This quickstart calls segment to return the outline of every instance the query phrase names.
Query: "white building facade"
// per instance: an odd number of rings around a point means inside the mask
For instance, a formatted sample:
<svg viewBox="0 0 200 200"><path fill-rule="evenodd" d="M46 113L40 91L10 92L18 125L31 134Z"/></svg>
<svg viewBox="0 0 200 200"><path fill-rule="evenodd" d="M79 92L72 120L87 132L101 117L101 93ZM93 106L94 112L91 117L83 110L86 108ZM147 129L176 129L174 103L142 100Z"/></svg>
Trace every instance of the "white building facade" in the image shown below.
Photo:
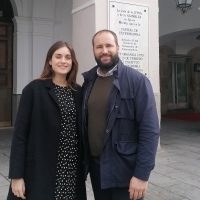
<svg viewBox="0 0 200 200"><path fill-rule="evenodd" d="M43 68L47 51L52 44L58 40L63 40L69 42L74 47L79 64L78 83L82 84L83 80L81 73L90 69L95 66L95 62L92 49L92 36L98 31L102 29L109 29L109 24L113 19L109 18L110 14L109 5L110 1L106 0L31 0L10 0L11 9L13 10L13 16L12 23L14 28L12 34L8 34L6 41L11 40L13 45L6 45L2 46L7 53L2 54L5 58L2 64L2 70L0 69L0 79L0 83L4 83L4 93L1 93L0 100L0 127L12 126L14 122L22 90L33 78L38 78ZM158 5L158 0L134 0L118 1L119 0L110 2L115 4L126 5L130 4L130 9L138 6L138 9L145 8L143 12L149 12L141 24L145 22L146 24L141 33L141 39L144 32L149 31L146 35L146 45L142 44L142 40L136 44L141 51L146 48L149 48L145 55L146 63L145 68L148 72L147 76L150 80L152 84L157 106L159 117L161 112L160 107L160 86L159 63L159 54ZM1 30L8 30L10 22L2 22L0 17ZM3 108L10 106L10 115L5 117L6 109ZM0 43L4 44L5 37L0 37ZM5 93L6 89L10 91L10 100L8 100L9 92ZM8 56L8 49L12 50ZM9 32L5 31L5 35ZM167 32L164 29L163 33ZM127 9L127 6L123 8ZM5 69L8 69L6 73ZM10 65L8 64L10 60ZM6 78L2 74L4 74Z"/></svg>

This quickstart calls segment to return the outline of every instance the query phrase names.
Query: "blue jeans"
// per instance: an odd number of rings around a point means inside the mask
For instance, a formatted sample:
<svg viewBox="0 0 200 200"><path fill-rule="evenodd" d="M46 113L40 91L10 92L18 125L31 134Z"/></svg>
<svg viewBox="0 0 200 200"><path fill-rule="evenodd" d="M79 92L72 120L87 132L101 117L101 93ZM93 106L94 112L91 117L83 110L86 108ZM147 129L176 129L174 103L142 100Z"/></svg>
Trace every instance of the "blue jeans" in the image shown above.
<svg viewBox="0 0 200 200"><path fill-rule="evenodd" d="M93 191L95 200L130 200L129 197L128 187L122 188L117 188L101 189L100 182L100 165L93 161L91 157L92 162L91 160L90 174ZM138 200L144 200L144 198L142 198Z"/></svg>

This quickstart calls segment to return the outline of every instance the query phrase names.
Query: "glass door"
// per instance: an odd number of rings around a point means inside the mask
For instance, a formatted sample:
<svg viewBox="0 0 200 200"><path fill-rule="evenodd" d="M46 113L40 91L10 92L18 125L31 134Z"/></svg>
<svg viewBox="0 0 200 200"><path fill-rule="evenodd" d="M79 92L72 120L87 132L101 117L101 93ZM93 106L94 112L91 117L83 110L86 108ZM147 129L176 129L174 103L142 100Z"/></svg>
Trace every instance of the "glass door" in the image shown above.
<svg viewBox="0 0 200 200"><path fill-rule="evenodd" d="M188 92L187 75L187 71L185 61L185 59L181 58L177 58L179 59L174 59L169 61L168 64L168 109L171 110L176 109L187 108L188 106Z"/></svg>

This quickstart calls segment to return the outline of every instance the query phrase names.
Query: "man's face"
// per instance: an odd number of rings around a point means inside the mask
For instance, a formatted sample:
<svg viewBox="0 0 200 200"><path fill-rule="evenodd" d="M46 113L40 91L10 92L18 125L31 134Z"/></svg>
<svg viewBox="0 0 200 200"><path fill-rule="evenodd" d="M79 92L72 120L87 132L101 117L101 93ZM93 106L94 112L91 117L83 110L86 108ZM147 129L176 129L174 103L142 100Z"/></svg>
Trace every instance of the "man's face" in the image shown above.
<svg viewBox="0 0 200 200"><path fill-rule="evenodd" d="M107 72L110 70L117 64L118 60L118 55L119 47L116 43L114 38L112 34L108 32L104 32L97 34L95 38L94 39L94 45L93 50L96 62L102 71Z"/></svg>

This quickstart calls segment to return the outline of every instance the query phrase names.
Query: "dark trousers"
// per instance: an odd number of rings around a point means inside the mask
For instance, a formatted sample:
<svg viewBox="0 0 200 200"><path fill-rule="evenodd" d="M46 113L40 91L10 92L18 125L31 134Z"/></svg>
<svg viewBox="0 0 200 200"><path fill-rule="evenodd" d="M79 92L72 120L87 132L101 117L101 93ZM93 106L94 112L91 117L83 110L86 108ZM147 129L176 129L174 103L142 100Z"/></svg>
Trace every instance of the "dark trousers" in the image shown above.
<svg viewBox="0 0 200 200"><path fill-rule="evenodd" d="M92 160L91 162L90 173L91 181L93 189L95 200L130 200L129 196L128 187L122 188L117 188L101 189L100 180L100 165L96 163L96 162L91 159ZM144 200L144 198L139 199L142 200Z"/></svg>

